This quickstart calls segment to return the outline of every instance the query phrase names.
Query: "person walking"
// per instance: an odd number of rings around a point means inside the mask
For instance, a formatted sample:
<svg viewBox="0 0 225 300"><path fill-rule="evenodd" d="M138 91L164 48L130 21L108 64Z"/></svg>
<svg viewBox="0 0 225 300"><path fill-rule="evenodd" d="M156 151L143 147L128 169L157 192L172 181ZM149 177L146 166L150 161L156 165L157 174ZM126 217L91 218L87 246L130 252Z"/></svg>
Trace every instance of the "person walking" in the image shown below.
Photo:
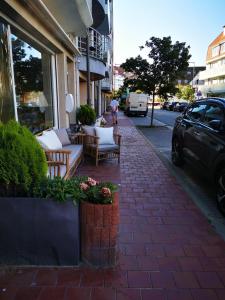
<svg viewBox="0 0 225 300"><path fill-rule="evenodd" d="M117 118L118 110L118 105L119 105L118 101L114 98L113 98L110 104L111 108L112 117L113 125L116 124L118 124Z"/></svg>

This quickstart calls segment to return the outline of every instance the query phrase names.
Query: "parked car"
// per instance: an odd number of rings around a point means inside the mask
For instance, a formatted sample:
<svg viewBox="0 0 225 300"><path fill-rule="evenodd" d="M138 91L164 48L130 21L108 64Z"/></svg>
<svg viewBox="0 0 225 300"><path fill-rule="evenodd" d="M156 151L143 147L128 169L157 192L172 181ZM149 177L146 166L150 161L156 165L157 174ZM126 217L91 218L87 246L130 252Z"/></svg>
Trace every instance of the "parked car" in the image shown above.
<svg viewBox="0 0 225 300"><path fill-rule="evenodd" d="M186 162L191 162L200 172L208 177L215 186L216 190L216 195L218 206L222 213L225 215L225 99L221 98L205 98L207 99L198 100L188 107L183 114L177 117L174 126L172 138L172 162L178 166L182 166Z"/></svg>
<svg viewBox="0 0 225 300"><path fill-rule="evenodd" d="M179 112L183 112L187 106L190 104L186 101L181 101L183 102L178 102L174 105L173 110L174 111Z"/></svg>
<svg viewBox="0 0 225 300"><path fill-rule="evenodd" d="M166 101L161 104L161 109L168 109L166 108L169 102L170 101Z"/></svg>
<svg viewBox="0 0 225 300"><path fill-rule="evenodd" d="M168 104L168 108L166 108L170 111L173 111L174 106L179 102L177 101L173 101Z"/></svg>

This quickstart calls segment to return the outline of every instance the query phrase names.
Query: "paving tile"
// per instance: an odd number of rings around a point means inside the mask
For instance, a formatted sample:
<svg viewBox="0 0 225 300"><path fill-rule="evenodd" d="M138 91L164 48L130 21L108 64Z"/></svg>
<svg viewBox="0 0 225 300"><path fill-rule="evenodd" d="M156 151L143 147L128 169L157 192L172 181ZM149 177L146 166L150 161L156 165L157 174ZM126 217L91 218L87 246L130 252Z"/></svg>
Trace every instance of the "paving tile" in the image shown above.
<svg viewBox="0 0 225 300"><path fill-rule="evenodd" d="M80 270L74 270L71 268L67 268L69 269L62 269L58 270L58 276L57 285L70 286L79 286L81 281L81 274Z"/></svg>
<svg viewBox="0 0 225 300"><path fill-rule="evenodd" d="M163 271L163 270L166 271L179 271L180 269L180 267L178 261L176 257L158 257L157 260L159 265L159 269Z"/></svg>
<svg viewBox="0 0 225 300"><path fill-rule="evenodd" d="M142 300L141 297L141 289L124 288L120 288L122 289L117 289L116 294L116 300Z"/></svg>
<svg viewBox="0 0 225 300"><path fill-rule="evenodd" d="M186 256L195 257L201 257L205 256L204 252L203 252L201 247L199 246L184 246L183 248Z"/></svg>
<svg viewBox="0 0 225 300"><path fill-rule="evenodd" d="M224 285L217 274L218 273L212 272L196 272L196 276L199 282L201 287L204 288L224 288Z"/></svg>
<svg viewBox="0 0 225 300"><path fill-rule="evenodd" d="M64 297L66 293L66 288L62 287L46 287L42 289L42 291L39 296L38 300L48 300L52 299L56 300L60 300L64 299ZM33 299L28 299L31 300Z"/></svg>
<svg viewBox="0 0 225 300"><path fill-rule="evenodd" d="M86 300L90 300L91 298L91 288L75 288L69 287L66 292L65 299L66 300L79 300L77 299ZM53 298L52 300L54 300Z"/></svg>
<svg viewBox="0 0 225 300"><path fill-rule="evenodd" d="M215 291L211 289L192 289L191 292L192 295L194 300L218 300L218 299L217 295Z"/></svg>
<svg viewBox="0 0 225 300"><path fill-rule="evenodd" d="M225 296L225 289L217 289L216 292L218 299L219 300L224 300Z"/></svg>
<svg viewBox="0 0 225 300"><path fill-rule="evenodd" d="M171 290L166 290L165 292L167 296L167 300L193 300L193 298L190 290L186 289L169 289Z"/></svg>
<svg viewBox="0 0 225 300"><path fill-rule="evenodd" d="M183 248L179 245L165 245L164 248L164 250L166 254L166 256L174 257L185 256L185 254Z"/></svg>
<svg viewBox="0 0 225 300"><path fill-rule="evenodd" d="M200 287L196 277L194 273L190 272L174 272L173 274L176 286L179 288L198 288Z"/></svg>
<svg viewBox="0 0 225 300"><path fill-rule="evenodd" d="M165 291L161 289L141 289L142 300L167 300L166 298Z"/></svg>
<svg viewBox="0 0 225 300"><path fill-rule="evenodd" d="M151 283L149 275L149 273L144 271L128 271L128 286L132 288L142 288L151 287Z"/></svg>
<svg viewBox="0 0 225 300"><path fill-rule="evenodd" d="M194 257L179 257L178 260L182 270L185 271L203 271L203 268L198 258Z"/></svg>
<svg viewBox="0 0 225 300"><path fill-rule="evenodd" d="M33 284L37 286L55 286L57 282L57 270L55 269L51 269L45 268L47 269L42 269L38 270L38 271L34 279L34 280Z"/></svg>
<svg viewBox="0 0 225 300"><path fill-rule="evenodd" d="M104 285L107 287L128 287L128 284L127 271L117 270L105 270L104 273Z"/></svg>
<svg viewBox="0 0 225 300"><path fill-rule="evenodd" d="M91 300L115 300L116 295L116 291L115 288L93 288L91 294Z"/></svg>
<svg viewBox="0 0 225 300"><path fill-rule="evenodd" d="M14 300L32 300L37 300L39 297L41 292L41 288L39 287L21 287L17 290ZM1 293L0 295L0 299L2 299L1 297Z"/></svg>
<svg viewBox="0 0 225 300"><path fill-rule="evenodd" d="M84 271L81 278L81 287L102 287L104 284L104 272L103 272L99 270L93 271L95 270L86 270L88 271Z"/></svg>
<svg viewBox="0 0 225 300"><path fill-rule="evenodd" d="M211 257L225 257L225 249L224 247L216 246L203 246L201 247L206 256Z"/></svg>
<svg viewBox="0 0 225 300"><path fill-rule="evenodd" d="M172 272L168 272L164 271L165 272L150 272L150 275L153 288L175 288L175 283Z"/></svg>
<svg viewBox="0 0 225 300"><path fill-rule="evenodd" d="M159 271L159 267L158 263L157 258L148 256L137 256L138 263L141 270L154 271Z"/></svg>
<svg viewBox="0 0 225 300"><path fill-rule="evenodd" d="M1 285L0 290L0 299L3 300L14 300L16 294L19 289L19 287L11 287L13 286L6 287L2 287Z"/></svg>

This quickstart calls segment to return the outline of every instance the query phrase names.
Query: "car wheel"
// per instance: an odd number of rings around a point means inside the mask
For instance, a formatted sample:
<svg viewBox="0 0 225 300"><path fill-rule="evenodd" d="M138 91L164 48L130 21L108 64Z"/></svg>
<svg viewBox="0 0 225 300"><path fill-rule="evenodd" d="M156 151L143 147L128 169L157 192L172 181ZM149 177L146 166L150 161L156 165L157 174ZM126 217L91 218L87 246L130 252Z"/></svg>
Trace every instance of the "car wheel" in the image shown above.
<svg viewBox="0 0 225 300"><path fill-rule="evenodd" d="M184 163L184 161L182 153L182 149L179 141L178 138L174 138L172 142L172 151L171 156L173 164L177 166L182 166Z"/></svg>
<svg viewBox="0 0 225 300"><path fill-rule="evenodd" d="M220 171L218 178L217 176L216 184L216 188L217 204L219 209L224 216L225 216L225 169L221 170L223 171Z"/></svg>

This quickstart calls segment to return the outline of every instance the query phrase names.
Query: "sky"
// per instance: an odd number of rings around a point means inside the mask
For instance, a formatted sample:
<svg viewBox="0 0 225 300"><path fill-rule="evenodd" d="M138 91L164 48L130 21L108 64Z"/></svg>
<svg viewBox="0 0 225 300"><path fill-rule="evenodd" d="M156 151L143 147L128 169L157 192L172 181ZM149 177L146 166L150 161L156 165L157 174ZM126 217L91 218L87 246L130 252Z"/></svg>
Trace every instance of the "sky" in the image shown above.
<svg viewBox="0 0 225 300"><path fill-rule="evenodd" d="M173 43L177 41L186 43L186 45L190 45L190 53L192 56L190 60L190 65L200 66L205 65L206 54L208 46L223 30L225 23L225 0L137 0L114 0L114 64L122 64L127 58L134 57L140 54L144 57L140 51L139 46L144 45L147 40L153 36L161 38L165 36L171 36Z"/></svg>

